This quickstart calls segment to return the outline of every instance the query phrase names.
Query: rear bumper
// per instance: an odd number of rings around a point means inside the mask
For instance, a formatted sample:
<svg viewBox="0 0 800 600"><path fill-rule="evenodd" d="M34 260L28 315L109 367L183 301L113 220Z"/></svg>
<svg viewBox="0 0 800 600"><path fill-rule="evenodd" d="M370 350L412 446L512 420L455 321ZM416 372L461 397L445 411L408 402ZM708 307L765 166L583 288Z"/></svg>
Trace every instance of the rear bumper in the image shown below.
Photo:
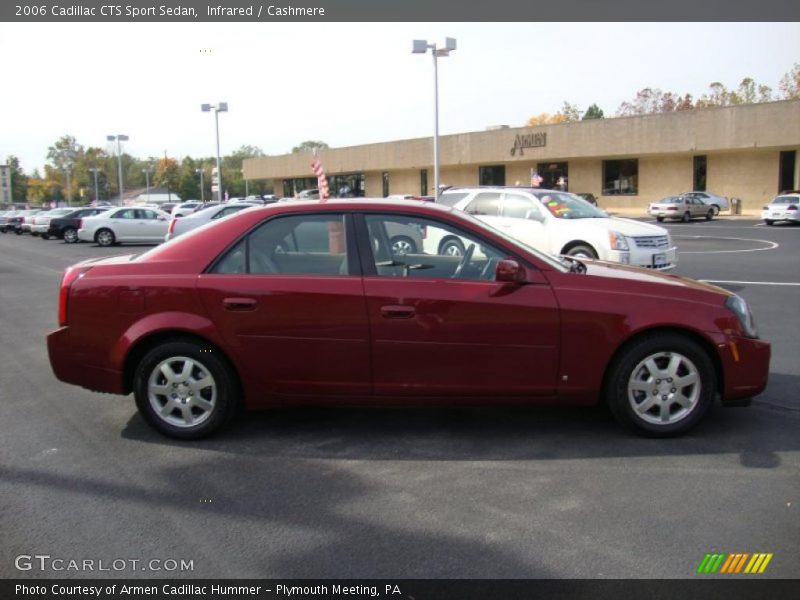
<svg viewBox="0 0 800 600"><path fill-rule="evenodd" d="M65 326L47 335L47 346L51 367L56 377L62 382L80 386L93 391L120 394L125 394L123 387L123 376L121 372L94 366L88 365L82 356L80 348L73 346L70 339L70 332L69 327Z"/></svg>

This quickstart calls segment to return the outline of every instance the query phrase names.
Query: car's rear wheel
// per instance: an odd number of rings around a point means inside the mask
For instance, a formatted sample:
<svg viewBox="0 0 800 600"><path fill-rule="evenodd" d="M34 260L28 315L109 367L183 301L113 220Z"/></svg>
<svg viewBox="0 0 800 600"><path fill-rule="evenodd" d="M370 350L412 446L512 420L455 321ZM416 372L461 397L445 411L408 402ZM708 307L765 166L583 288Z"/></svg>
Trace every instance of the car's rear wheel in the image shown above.
<svg viewBox="0 0 800 600"><path fill-rule="evenodd" d="M464 255L465 248L462 242L456 238L445 238L440 245L438 253L439 255L454 256L460 257Z"/></svg>
<svg viewBox="0 0 800 600"><path fill-rule="evenodd" d="M581 243L576 245L571 246L564 254L572 257L579 258L596 259L598 256L596 252L590 245Z"/></svg>
<svg viewBox="0 0 800 600"><path fill-rule="evenodd" d="M238 387L235 376L225 359L215 354L216 350L191 341L174 341L162 344L149 351L139 363L134 376L134 393L137 406L144 419L157 430L167 436L179 439L197 439L209 435L218 429L229 419L238 400Z"/></svg>
<svg viewBox="0 0 800 600"><path fill-rule="evenodd" d="M68 228L64 230L63 235L64 242L69 244L78 242L77 230L73 228Z"/></svg>
<svg viewBox="0 0 800 600"><path fill-rule="evenodd" d="M709 210L705 216L705 219L708 220L712 220L716 214L713 208Z"/></svg>
<svg viewBox="0 0 800 600"><path fill-rule="evenodd" d="M101 229L96 233L95 238L96 243L101 246L106 247L113 245L115 242L115 238L114 234L111 230L107 229Z"/></svg>
<svg viewBox="0 0 800 600"><path fill-rule="evenodd" d="M656 216L657 222L662 222L666 219L663 217L659 217L661 216L657 217Z"/></svg>
<svg viewBox="0 0 800 600"><path fill-rule="evenodd" d="M412 239L406 236L396 236L390 240L393 255L415 254L418 252L416 244Z"/></svg>
<svg viewBox="0 0 800 600"><path fill-rule="evenodd" d="M697 424L712 404L716 393L716 378L714 365L704 349L688 337L672 333L651 335L642 338L625 348L612 366L606 381L606 396L610 409L619 422L641 434L656 437L681 435Z"/></svg>
<svg viewBox="0 0 800 600"><path fill-rule="evenodd" d="M774 220L766 220L764 221L767 226L773 226L775 222Z"/></svg>
<svg viewBox="0 0 800 600"><path fill-rule="evenodd" d="M690 212L686 211L682 216L682 222L686 223L690 221L691 220L691 216Z"/></svg>
<svg viewBox="0 0 800 600"><path fill-rule="evenodd" d="M44 233L40 234L41 239L45 240L49 240L50 236L48 234Z"/></svg>

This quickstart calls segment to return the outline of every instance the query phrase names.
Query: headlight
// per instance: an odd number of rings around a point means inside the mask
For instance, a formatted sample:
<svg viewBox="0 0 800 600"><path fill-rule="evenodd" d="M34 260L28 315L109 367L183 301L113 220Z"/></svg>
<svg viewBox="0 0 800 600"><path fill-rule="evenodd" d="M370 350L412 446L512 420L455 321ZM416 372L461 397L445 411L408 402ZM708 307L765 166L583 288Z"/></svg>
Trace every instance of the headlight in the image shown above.
<svg viewBox="0 0 800 600"><path fill-rule="evenodd" d="M619 250L628 251L629 248L626 237L620 233L615 231L608 231L610 247L613 250Z"/></svg>
<svg viewBox="0 0 800 600"><path fill-rule="evenodd" d="M728 297L725 302L725 306L731 310L737 317L744 333L748 337L756 339L759 337L756 325L752 314L745 300L739 296L734 294Z"/></svg>

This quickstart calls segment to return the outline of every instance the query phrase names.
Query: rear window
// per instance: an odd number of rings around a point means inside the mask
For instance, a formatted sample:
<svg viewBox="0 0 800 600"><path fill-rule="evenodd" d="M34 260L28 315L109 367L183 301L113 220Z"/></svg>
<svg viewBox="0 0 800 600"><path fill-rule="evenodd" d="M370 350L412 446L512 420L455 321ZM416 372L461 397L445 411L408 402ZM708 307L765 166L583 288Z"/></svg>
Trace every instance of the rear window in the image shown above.
<svg viewBox="0 0 800 600"><path fill-rule="evenodd" d="M800 197L796 196L778 196L770 203L775 204L795 204L800 203Z"/></svg>

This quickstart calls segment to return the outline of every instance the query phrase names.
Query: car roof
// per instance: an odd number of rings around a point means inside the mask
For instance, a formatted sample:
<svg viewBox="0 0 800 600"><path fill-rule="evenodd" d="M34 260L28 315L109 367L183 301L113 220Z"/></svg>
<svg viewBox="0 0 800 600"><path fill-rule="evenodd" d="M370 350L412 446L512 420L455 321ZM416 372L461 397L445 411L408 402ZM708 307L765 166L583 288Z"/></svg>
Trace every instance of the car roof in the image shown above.
<svg viewBox="0 0 800 600"><path fill-rule="evenodd" d="M450 193L459 192L461 193L481 190L492 191L519 191L533 193L545 192L546 193L569 193L562 190L557 190L553 189L528 186L461 186L448 188L440 193L440 196Z"/></svg>

